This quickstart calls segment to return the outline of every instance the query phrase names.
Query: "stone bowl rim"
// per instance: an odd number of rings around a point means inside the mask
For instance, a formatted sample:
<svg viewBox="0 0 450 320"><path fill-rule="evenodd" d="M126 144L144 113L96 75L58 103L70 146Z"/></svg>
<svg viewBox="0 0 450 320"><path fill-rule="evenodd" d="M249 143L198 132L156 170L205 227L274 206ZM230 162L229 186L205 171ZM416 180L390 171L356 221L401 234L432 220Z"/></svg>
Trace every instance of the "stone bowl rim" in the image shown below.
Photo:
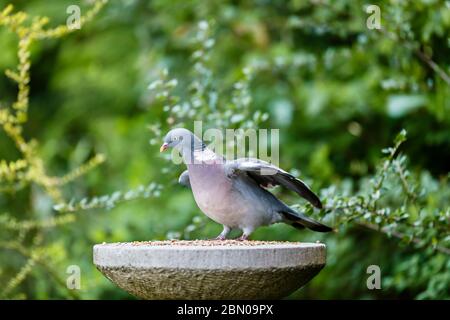
<svg viewBox="0 0 450 320"><path fill-rule="evenodd" d="M288 242L278 242L270 243L262 241L260 245L253 240L251 245L239 244L215 245L175 244L153 245L149 243L124 242L96 244L93 248L94 254L93 259L96 266L102 268L116 268L127 267L148 269L156 268L203 269L219 269L223 270L236 269L249 269L294 268L316 265L325 265L326 259L326 245L322 243Z"/></svg>
<svg viewBox="0 0 450 320"><path fill-rule="evenodd" d="M251 250L259 248L263 249L292 248L322 247L326 245L324 243L312 242L300 242L278 241L259 241L257 240L245 241L238 244L230 243L222 245L205 245L195 244L197 240L179 240L179 241L187 244L168 244L170 243L162 244L150 244L153 242L157 243L161 241L157 240L155 241L145 241L123 242L119 242L95 244L94 247L119 247L121 248L126 247L127 249L136 248L151 248L156 250L161 249L177 249L181 248L186 249L211 249L215 250L220 249L251 249ZM253 244L246 244L251 243Z"/></svg>

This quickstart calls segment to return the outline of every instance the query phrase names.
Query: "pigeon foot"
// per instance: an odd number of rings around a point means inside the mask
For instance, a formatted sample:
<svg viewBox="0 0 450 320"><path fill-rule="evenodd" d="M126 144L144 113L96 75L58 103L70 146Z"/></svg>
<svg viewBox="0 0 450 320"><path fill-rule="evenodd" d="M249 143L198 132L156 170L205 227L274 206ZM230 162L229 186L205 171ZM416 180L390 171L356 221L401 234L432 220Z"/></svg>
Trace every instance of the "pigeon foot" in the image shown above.
<svg viewBox="0 0 450 320"><path fill-rule="evenodd" d="M239 241L245 241L249 239L249 235L244 234L235 240Z"/></svg>

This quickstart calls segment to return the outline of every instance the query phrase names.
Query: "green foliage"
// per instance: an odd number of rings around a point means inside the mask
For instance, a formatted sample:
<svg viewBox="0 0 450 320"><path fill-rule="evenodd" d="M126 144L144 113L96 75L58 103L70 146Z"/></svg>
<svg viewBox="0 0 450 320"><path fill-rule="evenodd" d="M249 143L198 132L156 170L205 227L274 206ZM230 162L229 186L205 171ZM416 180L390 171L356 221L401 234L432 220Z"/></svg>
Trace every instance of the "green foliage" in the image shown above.
<svg viewBox="0 0 450 320"><path fill-rule="evenodd" d="M93 197L92 199L84 198L78 202L76 202L73 200L68 203L61 203L57 204L53 207L56 211L65 213L70 212L75 212L85 210L100 209L112 209L118 204L122 202L129 201L137 199L146 199L152 197L150 196L158 197L160 194L162 186L156 184L152 182L147 186L140 185L138 188L126 191L126 192L117 191L110 195L106 195L98 197Z"/></svg>
<svg viewBox="0 0 450 320"><path fill-rule="evenodd" d="M398 151L401 144L406 141L406 133L403 129L396 137L394 147L382 150L386 155L378 167L377 171L373 177L363 179L357 187L357 192L353 191L355 187L345 183L340 186L333 186L321 191L322 198L326 200L324 212L318 215L323 221L327 219L342 230L347 228L348 223L356 224L361 227L382 233L391 238L397 238L401 244L412 246L411 253L392 263L393 273L383 280L383 287L396 291L400 294L407 290L420 292L416 298L422 298L448 297L448 289L450 285L450 278L448 273L450 249L450 211L449 201L450 191L448 177L440 181L435 181L425 172L412 175L406 167L407 158ZM314 213L311 207L300 206L300 210L308 212L314 217ZM432 272L423 266L428 265ZM412 251L417 249L421 254Z"/></svg>
<svg viewBox="0 0 450 320"><path fill-rule="evenodd" d="M173 238L193 239L216 236L221 228L199 213L190 193L175 182L183 169L157 153L161 138L170 127L181 126L192 128L194 120L202 120L205 128L280 128L281 166L305 180L324 200L325 210L315 211L292 194L276 188L274 192L296 208L336 228L335 233L323 235L279 225L258 229L253 239L304 241L323 241L328 247L327 267L305 288L294 294L292 298L390 298L449 299L449 236L450 80L450 9L446 1L381 1L382 30L368 30L366 24L365 1L180 1L111 1L100 11L104 1L98 1L90 8L80 1L18 1L16 13L0 0L0 68L7 73L0 80L0 284L4 298L130 298L100 275L92 265L90 253L94 243ZM65 27L67 5L80 4L84 18L82 29L75 32ZM66 268L74 263L82 269L82 290L66 290ZM368 290L366 268L373 263L381 266L382 290ZM401 130L392 147L384 149ZM48 28L49 21L62 25Z"/></svg>
<svg viewBox="0 0 450 320"><path fill-rule="evenodd" d="M394 236L408 243L415 243L420 247L429 246L443 253L450 254L450 238L448 234L450 218L450 210L448 206L448 183L447 179L441 182L440 187L444 190L439 196L437 206L426 206L432 192L429 184L421 182L421 177L411 177L409 171L405 168L406 157L398 154L399 147L406 139L406 133L403 129L395 139L395 146L383 150L387 155L379 167L375 176L363 181L358 188L359 192L352 196L344 190L336 191L333 186L329 191L324 189L327 209L335 219L336 211L340 213L335 223L340 225L350 221L354 221L367 227L385 233L389 236ZM346 192L348 196L342 196Z"/></svg>
<svg viewBox="0 0 450 320"><path fill-rule="evenodd" d="M0 110L0 125L10 140L14 143L22 158L10 161L2 159L0 163L0 191L7 193L14 193L30 185L41 186L54 201L62 201L62 194L60 188L83 175L104 161L103 155L97 155L83 165L60 177L50 176L46 173L43 157L39 156L37 139L27 139L24 135L24 126L28 120L30 87L31 49L34 42L50 39L57 39L73 31L64 25L53 28L44 28L49 22L48 17L37 17L30 19L26 13L22 12L13 13L13 6L9 5L0 12L0 25L8 28L10 32L15 33L18 39L17 53L18 57L18 65L15 71L8 68L5 72L6 76L16 84L18 88L17 99L9 106L2 106ZM53 265L56 261L49 250L53 244L45 241L43 231L47 229L55 228L60 225L73 222L75 217L70 214L42 219L34 216L29 220L18 220L7 213L0 215L0 225L3 231L0 243L0 248L7 251L12 250L22 255L25 260L23 265L2 289L1 296L6 297L30 275L36 264L40 264L52 274L55 274ZM81 21L82 25L93 18L103 5L105 1L98 1ZM55 275L55 279L60 285L65 282Z"/></svg>

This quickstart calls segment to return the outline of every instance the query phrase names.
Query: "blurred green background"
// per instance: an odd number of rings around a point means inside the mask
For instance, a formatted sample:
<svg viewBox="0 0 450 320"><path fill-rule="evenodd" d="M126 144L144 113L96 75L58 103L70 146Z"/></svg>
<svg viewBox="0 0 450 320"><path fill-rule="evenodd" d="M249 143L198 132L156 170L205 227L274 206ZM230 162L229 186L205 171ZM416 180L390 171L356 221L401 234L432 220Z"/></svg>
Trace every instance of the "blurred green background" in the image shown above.
<svg viewBox="0 0 450 320"><path fill-rule="evenodd" d="M117 205L111 210L80 211L75 222L58 227L41 230L46 252L53 258L54 271L64 280L68 265L79 265L82 273L81 288L74 297L88 299L109 299L132 298L101 275L92 264L92 247L95 243L163 239L174 233L189 238L208 238L219 234L221 226L203 219L200 227L193 228L200 213L189 190L177 185L177 177L185 168L173 165L159 154L159 144L149 144L150 139L159 139L151 129L155 124L163 133L172 126L162 105L146 87L166 70L179 81L174 91L181 100L190 98L193 75L193 55L198 49L195 39L200 20L208 22L214 44L208 54L208 66L213 74L205 89L219 88L216 100L222 111L232 107L227 104L234 84L241 79L243 68L251 66L255 71L247 92L252 98L246 117L251 117L258 110L270 116L259 127L280 129L280 165L287 170L296 168L315 190L349 181L356 183L371 174L382 156L381 149L392 144L393 137L404 127L408 132L408 140L402 148L409 159L410 170L442 183L447 189L450 158L450 84L423 59L422 53L436 63L444 73L450 74L450 1L376 1L381 9L381 24L387 32L367 29L366 1L338 0L168 1L113 0L109 2L94 19L79 30L63 38L38 42L32 46L29 121L24 127L24 136L39 140L39 152L50 174L60 175L80 165L96 153L104 153L106 162L64 188L64 197L70 200L124 191L154 182L165 186L160 197L136 200ZM252 239L302 241L323 241L328 247L327 267L310 283L291 297L313 299L450 298L450 256L404 244L383 234L350 224L341 227L337 233L321 235L280 225L263 228L254 233ZM42 219L56 215L51 199L41 188L31 185L15 193L0 193L0 213L7 213L18 219ZM48 299L72 297L66 288L52 277L47 269L36 266L6 297ZM89 6L88 2L72 0L26 0L0 1L0 10L9 3L33 16L49 16L51 26L66 23L68 5L79 4L82 14ZM26 259L13 251L0 248L0 287L5 286L20 270ZM0 26L0 71L17 66L17 37ZM379 264L382 272L382 290L367 290L366 267ZM14 101L17 90L13 81L0 76L0 101L6 104ZM13 160L20 156L14 145L0 130L0 159ZM19 237L16 233L0 229L0 238ZM189 118L208 122L206 111ZM289 204L299 200L291 193L282 196Z"/></svg>

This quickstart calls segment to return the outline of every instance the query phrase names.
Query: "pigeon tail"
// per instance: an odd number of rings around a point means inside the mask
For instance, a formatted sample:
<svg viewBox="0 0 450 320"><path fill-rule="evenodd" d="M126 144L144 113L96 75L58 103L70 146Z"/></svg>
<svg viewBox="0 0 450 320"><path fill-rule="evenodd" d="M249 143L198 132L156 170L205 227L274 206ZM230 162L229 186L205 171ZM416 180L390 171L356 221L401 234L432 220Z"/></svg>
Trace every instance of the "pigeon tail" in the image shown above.
<svg viewBox="0 0 450 320"><path fill-rule="evenodd" d="M283 216L284 222L298 229L308 228L309 229L318 232L331 232L333 229L310 218L295 211L290 209L278 212Z"/></svg>

